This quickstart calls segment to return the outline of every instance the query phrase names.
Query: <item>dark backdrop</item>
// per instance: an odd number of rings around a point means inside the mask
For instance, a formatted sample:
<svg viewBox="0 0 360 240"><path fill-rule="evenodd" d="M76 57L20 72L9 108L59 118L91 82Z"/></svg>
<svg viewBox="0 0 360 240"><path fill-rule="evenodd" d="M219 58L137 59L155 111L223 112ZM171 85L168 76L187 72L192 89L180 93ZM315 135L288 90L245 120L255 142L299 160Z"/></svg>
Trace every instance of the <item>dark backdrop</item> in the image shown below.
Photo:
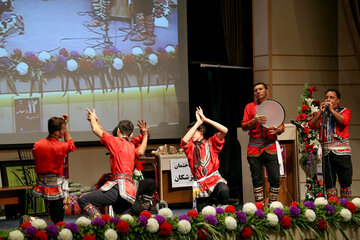
<svg viewBox="0 0 360 240"><path fill-rule="evenodd" d="M224 148L220 154L220 172L228 182L230 189L230 198L237 199L242 203L242 189L241 148L237 140L237 129L240 125L245 105L253 100L253 74L252 69L238 69L215 67L201 67L200 63L248 67L252 68L252 31L251 0L222 0L216 1L194 0L187 0L188 35L189 81L190 120L195 122L195 106L202 106L205 116L226 126L229 130L225 140ZM216 133L212 127L207 126L207 138Z"/></svg>

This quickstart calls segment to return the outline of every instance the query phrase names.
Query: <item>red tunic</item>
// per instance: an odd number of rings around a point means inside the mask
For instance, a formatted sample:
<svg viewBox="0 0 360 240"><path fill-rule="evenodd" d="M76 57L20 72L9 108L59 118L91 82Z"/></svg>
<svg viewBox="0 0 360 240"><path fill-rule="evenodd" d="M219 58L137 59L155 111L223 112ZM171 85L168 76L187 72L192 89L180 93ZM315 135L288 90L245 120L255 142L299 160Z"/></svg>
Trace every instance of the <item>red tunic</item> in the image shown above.
<svg viewBox="0 0 360 240"><path fill-rule="evenodd" d="M334 119L331 121L335 123L335 127L332 127L329 137L331 138L327 140L327 136L324 136L324 143L325 141L324 149L326 155L330 150L336 154L341 155L351 155L351 150L348 139L349 137L349 125L351 118L351 110L347 108L338 108L337 110L343 117L342 124L339 123ZM317 126L312 125L311 120L309 123L309 127L312 129L319 129L319 138L322 140L323 128L320 124L322 120L322 115Z"/></svg>
<svg viewBox="0 0 360 240"><path fill-rule="evenodd" d="M53 138L47 137L46 139L42 139L38 141L34 144L33 150L33 154L35 162L35 171L37 174L37 183L33 190L33 192L36 196L43 197L49 200L56 200L62 198L64 198L65 194L64 190L62 189L62 185L64 181L63 172L63 165L65 156L70 152L75 150L74 140L70 140L65 142L60 142L57 138Z"/></svg>
<svg viewBox="0 0 360 240"><path fill-rule="evenodd" d="M49 175L53 174L59 176L63 176L63 166L65 155L75 150L74 140L70 140L66 142L60 142L57 138L53 138L47 137L46 139L42 139L37 141L34 145L33 150L33 154L35 162L35 173L43 175Z"/></svg>
<svg viewBox="0 0 360 240"><path fill-rule="evenodd" d="M248 156L255 157L260 156L264 150L269 154L276 155L276 147L275 142L277 139L277 134L269 134L269 129L263 127L259 122L255 124L251 124L252 127L249 132L250 140L247 151ZM242 123L242 127L255 117L255 115L259 106L258 102L253 102L246 105L244 112Z"/></svg>
<svg viewBox="0 0 360 240"><path fill-rule="evenodd" d="M197 168L198 169L194 169L193 153L194 147L194 142L190 139L186 144L182 139L180 145L184 151L188 159L189 166L193 175L196 180L201 180L200 179L210 175L215 172L219 169L219 163L218 154L222 149L225 139L220 140L217 136L220 133L217 133L209 139L204 142L200 147L200 152L201 162ZM222 178L220 174L216 174L200 182L200 193L199 197L208 197L219 182L223 182L226 183L226 180Z"/></svg>
<svg viewBox="0 0 360 240"><path fill-rule="evenodd" d="M134 167L135 154L137 151L133 143L123 138L115 137L108 133L104 131L100 141L106 146L110 153L110 158L111 172L112 178L118 182L119 188L119 192L122 198L134 204L136 196L136 193L133 182L131 178L133 173ZM112 185L108 183L104 185ZM106 187L102 188L106 190Z"/></svg>

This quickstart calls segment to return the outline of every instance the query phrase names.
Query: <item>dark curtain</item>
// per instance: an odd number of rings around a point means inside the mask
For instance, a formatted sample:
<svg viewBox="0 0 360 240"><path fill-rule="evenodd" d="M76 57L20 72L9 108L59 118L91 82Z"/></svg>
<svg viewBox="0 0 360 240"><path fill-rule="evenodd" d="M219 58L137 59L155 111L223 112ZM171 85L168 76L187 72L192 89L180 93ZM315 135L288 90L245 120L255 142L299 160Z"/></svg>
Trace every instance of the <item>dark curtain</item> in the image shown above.
<svg viewBox="0 0 360 240"><path fill-rule="evenodd" d="M189 84L190 120L195 122L195 107L202 106L205 116L226 126L228 130L223 149L220 154L220 172L227 181L230 189L230 198L242 200L242 187L241 148L237 139L237 130L240 126L245 105L253 100L253 76L252 69L245 69L200 67L200 63L252 67L252 30L251 1L245 0L223 0L219 1L187 0L188 28ZM213 127L207 126L206 138L210 137L217 131Z"/></svg>
<svg viewBox="0 0 360 240"><path fill-rule="evenodd" d="M353 44L356 54L358 62L360 63L360 11L359 6L360 1L356 0L342 0L342 2L346 19L350 32L352 39Z"/></svg>
<svg viewBox="0 0 360 240"><path fill-rule="evenodd" d="M246 34L252 34L251 28L252 26L249 21L249 17L251 20L252 1L246 0L222 0L221 3L222 20L224 32L225 44L228 62L229 65L242 66L252 62L252 60L247 58L252 57L252 48L249 48L249 41L252 41L252 37L250 37Z"/></svg>

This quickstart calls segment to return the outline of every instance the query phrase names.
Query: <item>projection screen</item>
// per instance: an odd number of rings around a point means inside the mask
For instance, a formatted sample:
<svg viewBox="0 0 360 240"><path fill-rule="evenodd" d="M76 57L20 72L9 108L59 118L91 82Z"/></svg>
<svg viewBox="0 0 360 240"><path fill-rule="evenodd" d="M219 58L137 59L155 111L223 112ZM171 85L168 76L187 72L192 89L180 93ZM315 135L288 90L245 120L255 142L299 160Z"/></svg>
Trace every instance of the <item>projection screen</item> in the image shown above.
<svg viewBox="0 0 360 240"><path fill-rule="evenodd" d="M0 22L0 144L28 144L47 136L47 122L50 117L69 113L70 119L68 127L75 142L92 141L99 141L91 131L89 123L86 119L86 108L95 109L101 124L105 130L111 132L120 119L129 119L136 125L137 120L144 119L151 128L151 139L178 138L184 134L189 119L188 104L186 13L185 1L169 0L140 1L126 0L5 0L0 3L1 24Z"/></svg>

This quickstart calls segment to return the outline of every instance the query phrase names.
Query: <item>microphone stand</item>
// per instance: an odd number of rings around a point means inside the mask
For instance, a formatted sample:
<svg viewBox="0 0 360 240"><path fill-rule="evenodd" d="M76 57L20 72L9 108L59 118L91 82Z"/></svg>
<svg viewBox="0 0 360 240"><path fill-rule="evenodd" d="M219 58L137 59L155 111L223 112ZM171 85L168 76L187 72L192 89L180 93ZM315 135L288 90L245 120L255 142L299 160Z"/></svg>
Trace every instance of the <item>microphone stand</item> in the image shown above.
<svg viewBox="0 0 360 240"><path fill-rule="evenodd" d="M325 134L327 133L328 127L328 123L330 120L330 114L331 114L327 107L325 110L323 114L322 115L320 126L322 126L322 131L320 139L322 151L322 170L323 186L323 194L325 198L327 198L326 193L325 174Z"/></svg>

